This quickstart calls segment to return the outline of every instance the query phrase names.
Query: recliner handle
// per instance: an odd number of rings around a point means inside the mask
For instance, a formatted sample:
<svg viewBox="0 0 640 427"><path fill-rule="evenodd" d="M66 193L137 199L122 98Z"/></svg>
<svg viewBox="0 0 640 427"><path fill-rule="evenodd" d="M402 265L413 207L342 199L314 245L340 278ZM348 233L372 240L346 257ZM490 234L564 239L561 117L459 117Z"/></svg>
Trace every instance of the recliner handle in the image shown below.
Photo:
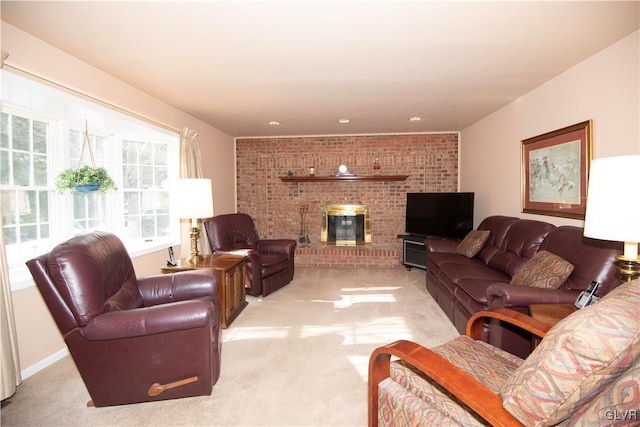
<svg viewBox="0 0 640 427"><path fill-rule="evenodd" d="M150 387L148 391L148 395L152 397L158 396L165 391L174 388L196 382L198 381L198 377L196 376L191 377L176 381L171 383L165 384L153 383Z"/></svg>

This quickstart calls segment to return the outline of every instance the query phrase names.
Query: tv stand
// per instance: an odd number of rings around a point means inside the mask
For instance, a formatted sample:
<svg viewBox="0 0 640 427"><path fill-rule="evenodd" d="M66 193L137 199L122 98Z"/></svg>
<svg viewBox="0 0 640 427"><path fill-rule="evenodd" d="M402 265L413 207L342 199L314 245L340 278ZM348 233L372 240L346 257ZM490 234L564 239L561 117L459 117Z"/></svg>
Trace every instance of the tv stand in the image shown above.
<svg viewBox="0 0 640 427"><path fill-rule="evenodd" d="M406 235L398 235L397 237L403 239L403 251L402 262L406 269L410 270L414 267L426 270L426 250L424 243L426 236Z"/></svg>

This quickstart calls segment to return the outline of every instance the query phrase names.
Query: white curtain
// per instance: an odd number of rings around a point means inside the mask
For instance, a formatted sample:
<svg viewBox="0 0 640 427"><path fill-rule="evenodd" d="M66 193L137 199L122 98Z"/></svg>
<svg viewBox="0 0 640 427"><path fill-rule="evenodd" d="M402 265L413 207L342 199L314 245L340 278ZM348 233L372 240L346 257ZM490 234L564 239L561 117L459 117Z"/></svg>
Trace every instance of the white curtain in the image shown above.
<svg viewBox="0 0 640 427"><path fill-rule="evenodd" d="M21 383L21 377L14 317L12 298L4 240L2 221L2 216L0 215L0 285L0 312L1 352L1 357L0 361L1 367L2 380L1 401L14 394L17 386Z"/></svg>
<svg viewBox="0 0 640 427"><path fill-rule="evenodd" d="M201 154L197 142L198 135L196 131L185 126L181 131L180 140L180 178L202 178ZM189 255L191 246L191 240L189 234L190 220L181 220L181 257L185 257ZM210 253L209 245L206 236L206 231L202 226L200 238L198 245L200 253Z"/></svg>

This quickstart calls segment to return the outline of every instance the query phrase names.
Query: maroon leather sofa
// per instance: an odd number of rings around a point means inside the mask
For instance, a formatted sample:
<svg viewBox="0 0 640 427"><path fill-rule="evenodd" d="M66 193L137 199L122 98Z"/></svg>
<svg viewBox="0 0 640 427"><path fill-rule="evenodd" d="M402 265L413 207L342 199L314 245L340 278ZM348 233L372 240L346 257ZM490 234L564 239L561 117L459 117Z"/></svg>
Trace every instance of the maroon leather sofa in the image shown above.
<svg viewBox="0 0 640 427"><path fill-rule="evenodd" d="M466 321L475 313L489 308L506 307L528 314L529 304L551 303L573 304L580 292L588 287L593 279L601 284L597 294L602 296L610 291L616 284L615 256L622 254L622 244L618 242L607 242L583 237L583 228L570 226L555 226L546 222L503 216L490 216L482 221L477 229L490 231L489 237L483 248L472 259L454 252L459 242L451 240L426 239L425 244L427 256L426 288L461 334L465 333ZM563 258L574 266L573 274L557 289L548 289L511 285L511 276L540 250L546 250ZM484 340L521 357L526 357L531 351L531 338L517 331L495 323L485 325Z"/></svg>
<svg viewBox="0 0 640 427"><path fill-rule="evenodd" d="M266 296L290 283L293 279L295 271L294 257L297 243L291 239L260 239L253 220L249 215L241 213L218 215L203 222L212 253L229 253L246 256L246 271L245 286L247 294L254 296Z"/></svg>
<svg viewBox="0 0 640 427"><path fill-rule="evenodd" d="M57 246L49 253L27 261L27 265L43 298L55 321L92 399L88 406L107 406L211 394L213 386L219 378L221 349L220 312L218 304L218 284L214 270L200 270L137 278L129 255L121 241L113 233L95 232L73 238ZM64 393L64 390L51 390L52 393Z"/></svg>

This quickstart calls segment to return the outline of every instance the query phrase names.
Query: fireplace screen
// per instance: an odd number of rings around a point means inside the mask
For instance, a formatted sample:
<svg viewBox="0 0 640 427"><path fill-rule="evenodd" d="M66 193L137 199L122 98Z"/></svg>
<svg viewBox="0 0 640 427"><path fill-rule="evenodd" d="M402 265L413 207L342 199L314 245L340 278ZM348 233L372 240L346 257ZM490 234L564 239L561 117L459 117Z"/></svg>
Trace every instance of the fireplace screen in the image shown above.
<svg viewBox="0 0 640 427"><path fill-rule="evenodd" d="M333 244L341 246L350 246L371 243L371 235L369 209L363 205L330 205L321 207L321 242L327 244Z"/></svg>

